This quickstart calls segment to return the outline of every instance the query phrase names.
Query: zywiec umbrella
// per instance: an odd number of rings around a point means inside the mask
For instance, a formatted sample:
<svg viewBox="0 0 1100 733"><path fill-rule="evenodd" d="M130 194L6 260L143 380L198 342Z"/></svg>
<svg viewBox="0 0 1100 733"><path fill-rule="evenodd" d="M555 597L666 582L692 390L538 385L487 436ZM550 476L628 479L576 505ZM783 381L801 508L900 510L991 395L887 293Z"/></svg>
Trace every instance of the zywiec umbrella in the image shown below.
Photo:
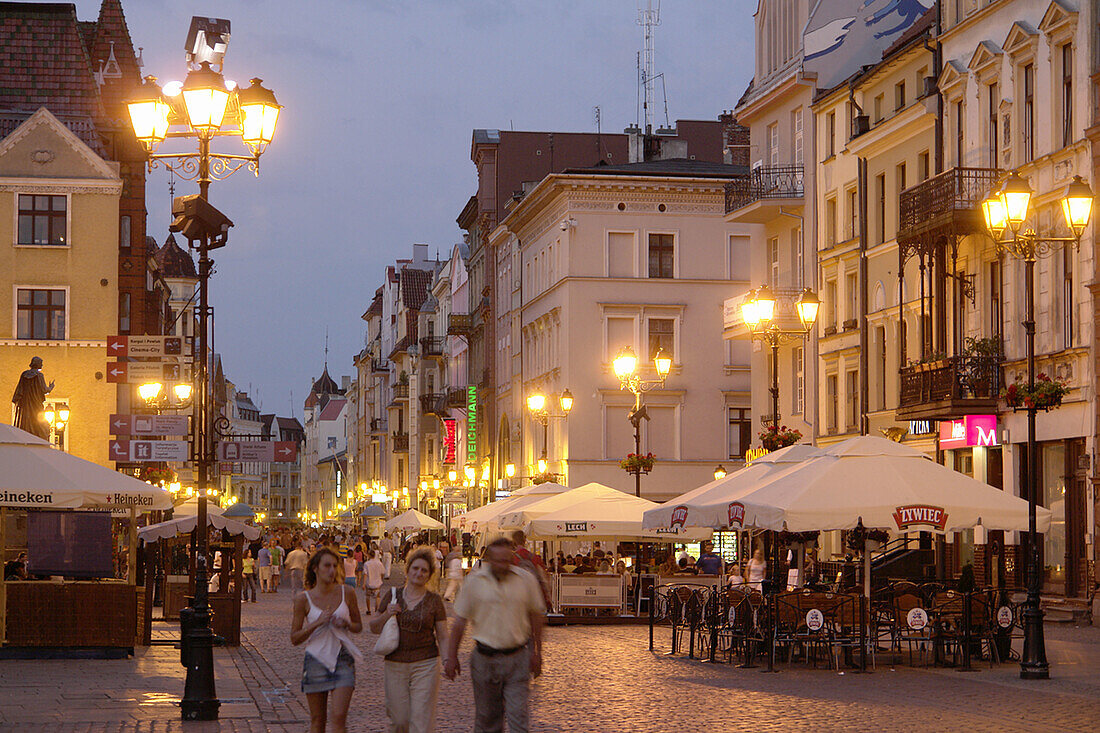
<svg viewBox="0 0 1100 733"><path fill-rule="evenodd" d="M135 509L138 513L171 508L172 500L167 491L92 462L71 455L55 448L48 442L9 425L0 425L0 506L49 509L76 508Z"/></svg>
<svg viewBox="0 0 1100 733"><path fill-rule="evenodd" d="M198 510L198 498L191 498L174 508L173 516L177 518L185 516L196 515ZM207 500L207 514L223 515L225 510L212 500Z"/></svg>
<svg viewBox="0 0 1100 733"><path fill-rule="evenodd" d="M872 436L860 436L839 443L819 455L764 478L757 487L728 504L726 527L800 531L851 529L860 526L898 531L919 530L942 533L959 531L978 526L994 530L1028 530L1028 502L935 462L927 455L902 444ZM1040 507L1037 513L1038 531L1048 530L1051 512Z"/></svg>
<svg viewBox="0 0 1100 733"><path fill-rule="evenodd" d="M517 490L509 497L478 507L452 519L452 526L457 526L464 532L490 533L499 530L499 519L503 513L538 502L549 496L569 491L567 486L551 482L535 484Z"/></svg>
<svg viewBox="0 0 1100 733"><path fill-rule="evenodd" d="M138 529L138 537L148 543L182 534L188 534L194 530L197 525L197 515L191 514ZM260 536L260 528L250 526L218 514L207 514L207 526L220 530L227 530L232 536L240 535L249 540L257 540Z"/></svg>
<svg viewBox="0 0 1100 733"><path fill-rule="evenodd" d="M410 509L402 514L387 521L386 528L389 531L399 530L404 531L443 530L446 527L440 522L414 509Z"/></svg>
<svg viewBox="0 0 1100 733"><path fill-rule="evenodd" d="M542 514L540 510L546 502L531 507L532 513L539 516L530 519L524 527L529 538L539 540L552 540L569 539L647 541L652 542L693 540L707 538L711 535L711 529L695 528L666 528L651 530L643 530L642 521L645 512L657 506L654 502L598 484L589 484L567 493L558 495L553 499L557 503L570 499L569 505Z"/></svg>
<svg viewBox="0 0 1100 733"><path fill-rule="evenodd" d="M719 529L729 525L728 511L730 504L744 494L757 488L764 479L794 465L823 454L822 449L806 444L796 444L767 454L757 459L747 466L652 508L645 512L643 526L649 530L683 527L709 527Z"/></svg>

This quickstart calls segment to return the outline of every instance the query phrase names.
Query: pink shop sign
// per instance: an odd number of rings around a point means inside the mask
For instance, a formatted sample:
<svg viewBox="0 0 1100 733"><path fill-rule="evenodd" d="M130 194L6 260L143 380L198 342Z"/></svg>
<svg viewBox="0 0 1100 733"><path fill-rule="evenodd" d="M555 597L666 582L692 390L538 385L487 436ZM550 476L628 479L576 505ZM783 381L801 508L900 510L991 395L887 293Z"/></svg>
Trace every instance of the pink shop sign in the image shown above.
<svg viewBox="0 0 1100 733"><path fill-rule="evenodd" d="M939 425L939 440L940 448L944 450L979 446L986 447L999 445L997 430L997 417L993 415L971 415L948 421L941 421Z"/></svg>

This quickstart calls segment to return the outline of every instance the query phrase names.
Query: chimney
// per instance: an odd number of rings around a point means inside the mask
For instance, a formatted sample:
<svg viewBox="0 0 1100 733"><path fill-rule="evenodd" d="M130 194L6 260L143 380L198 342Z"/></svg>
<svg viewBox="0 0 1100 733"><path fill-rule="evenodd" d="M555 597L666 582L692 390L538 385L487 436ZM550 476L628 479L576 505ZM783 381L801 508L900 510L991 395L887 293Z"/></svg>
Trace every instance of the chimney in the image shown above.
<svg viewBox="0 0 1100 733"><path fill-rule="evenodd" d="M415 243L413 246L413 257L412 266L417 269L428 262L429 254L429 245L425 243Z"/></svg>
<svg viewBox="0 0 1100 733"><path fill-rule="evenodd" d="M351 386L351 377L347 375L343 375L341 378L341 389L345 391L345 392L349 390Z"/></svg>

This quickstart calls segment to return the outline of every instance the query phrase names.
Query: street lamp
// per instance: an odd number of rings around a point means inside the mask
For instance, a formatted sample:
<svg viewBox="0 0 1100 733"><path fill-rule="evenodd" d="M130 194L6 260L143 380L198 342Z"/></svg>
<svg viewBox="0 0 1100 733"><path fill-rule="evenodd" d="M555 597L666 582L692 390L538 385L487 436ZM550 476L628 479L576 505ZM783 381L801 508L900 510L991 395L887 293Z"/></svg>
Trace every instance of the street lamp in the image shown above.
<svg viewBox="0 0 1100 733"><path fill-rule="evenodd" d="M565 389L558 397L557 401L561 411L557 414L549 412L547 396L539 392L531 393L526 399L527 407L532 416L543 428L543 441L541 457L537 463L537 478L548 479L553 477L547 474L548 458L547 454L548 444L548 426L551 419L567 419L574 403L574 398L569 390Z"/></svg>
<svg viewBox="0 0 1100 733"><path fill-rule="evenodd" d="M635 398L634 406L628 417L634 428L635 454L641 456L641 420L649 420L648 414L641 402L641 395L652 388L663 386L672 368L672 357L659 347L655 353L653 361L657 379L644 379L637 374L638 360L631 346L624 346L612 361L612 368L615 375L619 380L621 390L632 392ZM633 473L635 477L635 495L640 497L640 479L642 470L639 466L627 472Z"/></svg>
<svg viewBox="0 0 1100 733"><path fill-rule="evenodd" d="M727 475L727 472L723 465L719 464L715 469L713 474L715 480L719 480L723 478Z"/></svg>
<svg viewBox="0 0 1100 733"><path fill-rule="evenodd" d="M999 190L982 202L981 209L987 229L998 250L1024 262L1026 286L1024 325L1029 389L1035 388L1035 370L1034 271L1037 257L1070 244L1079 249L1081 237L1089 222L1093 200L1093 191L1080 176L1075 176L1065 189L1061 202L1065 221L1072 237L1042 236L1024 225L1028 217L1032 191L1026 179L1013 170ZM1024 643L1020 675L1021 679L1049 679L1049 665L1046 655L1040 594L1041 582L1039 576L1040 560L1036 517L1038 484L1037 473L1036 415L1039 408L1033 405L1026 407L1028 427L1026 487L1029 505L1029 544L1027 579L1027 595L1024 613Z"/></svg>
<svg viewBox="0 0 1100 733"><path fill-rule="evenodd" d="M750 292L749 296L741 305L742 317L753 338L758 340L771 347L772 357L772 385L770 389L772 400L772 422L777 431L780 425L779 404L779 362L778 353L780 345L796 338L802 338L809 334L816 320L820 305L820 301L816 294L808 288L803 290L795 304L795 309L802 328L781 326L776 315L776 298L765 284L758 289Z"/></svg>
<svg viewBox="0 0 1100 733"><path fill-rule="evenodd" d="M202 227L184 224L199 234L187 237L192 243L198 239L200 287L199 291L194 430L193 443L199 489L196 522L201 529L207 526L207 495L215 459L213 415L208 363L210 331L209 279L214 267L208 251L224 244L224 235L231 222L206 203L211 180L222 180L245 166L258 176L260 157L273 138L281 109L272 93L255 78L245 90L226 83L223 73L224 43L228 41L228 21L220 21L218 33L206 29L207 19L192 18L192 37L201 25L208 43L222 49L210 54L188 54L188 60L206 58L216 60L217 70L206 60L190 64L184 83L172 82L161 90L155 77L148 77L126 104L135 136L145 151L149 170L160 164L181 179L198 182L200 206L212 221L202 220ZM195 550L195 595L190 608L181 611L181 643L187 670L181 714L183 720L217 720L220 703L216 696L212 652L216 639L209 626L208 577L208 534L200 529ZM249 154L245 155L210 151L213 138L239 135ZM197 141L197 150L180 153L157 152L166 138ZM193 397L189 386L172 390L182 402ZM216 225L212 219L214 213L222 219ZM189 219L186 212L176 223ZM177 201L186 207L186 198Z"/></svg>

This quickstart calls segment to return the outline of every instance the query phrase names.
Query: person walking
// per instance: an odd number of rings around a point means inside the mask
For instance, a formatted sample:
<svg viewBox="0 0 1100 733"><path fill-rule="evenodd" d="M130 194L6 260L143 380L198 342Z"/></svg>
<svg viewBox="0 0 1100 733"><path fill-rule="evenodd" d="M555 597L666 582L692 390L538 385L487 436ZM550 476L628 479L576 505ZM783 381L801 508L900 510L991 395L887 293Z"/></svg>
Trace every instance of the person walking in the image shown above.
<svg viewBox="0 0 1100 733"><path fill-rule="evenodd" d="M303 590L304 572L307 566L309 558L309 554L305 551L301 545L296 543L293 548L287 555L284 565L288 572L291 590L293 594Z"/></svg>
<svg viewBox="0 0 1100 733"><path fill-rule="evenodd" d="M461 671L457 653L467 625L472 623L474 644L469 663L475 702L475 733L501 732L507 718L509 733L527 733L529 726L529 680L541 674L542 629L546 609L538 583L530 573L514 564L514 547L509 539L502 537L492 541L486 549L484 562L466 578L454 604L455 617L444 662L444 675L452 681Z"/></svg>
<svg viewBox="0 0 1100 733"><path fill-rule="evenodd" d="M251 550L246 548L242 560L242 575L243 581L242 602L249 602L249 593L251 593L251 602L257 602L257 584L255 568L255 559L252 555Z"/></svg>
<svg viewBox="0 0 1100 733"><path fill-rule="evenodd" d="M354 664L363 657L348 633L361 633L362 621L354 592L348 593L345 585L339 582L338 566L341 559L329 549L321 549L310 558L305 573L305 591L294 598L291 634L291 643L296 646L306 643L303 665L302 690L306 695L311 716L310 733L324 733L329 720L335 733L345 733L347 713L355 683ZM330 694L332 699L331 712L328 705Z"/></svg>
<svg viewBox="0 0 1100 733"><path fill-rule="evenodd" d="M720 575L724 567L724 563L721 557L714 553L713 548L713 543L705 540L702 544L702 551L696 566L699 574L704 575Z"/></svg>
<svg viewBox="0 0 1100 733"><path fill-rule="evenodd" d="M381 552L381 559L384 569L384 578L389 579L391 572L391 567L394 555L395 545L387 530L383 535L379 543L379 548Z"/></svg>
<svg viewBox="0 0 1100 733"><path fill-rule="evenodd" d="M271 580L272 592L278 592L281 576L281 570L285 556L284 550L279 544L277 538L273 537L271 541L270 549L271 559Z"/></svg>
<svg viewBox="0 0 1100 733"><path fill-rule="evenodd" d="M758 548L754 553L747 565L748 582L752 589L761 591L766 577L767 564L764 558L763 550Z"/></svg>
<svg viewBox="0 0 1100 733"><path fill-rule="evenodd" d="M270 593L272 572L271 569L272 559L269 547L266 543L259 550L256 557L256 566L258 571L261 593Z"/></svg>
<svg viewBox="0 0 1100 733"><path fill-rule="evenodd" d="M447 617L442 598L427 588L428 580L436 571L432 550L422 548L412 552L406 562L406 581L404 586L382 597L378 612L369 622L370 630L378 634L390 618L397 618L400 640L397 649L384 658L384 692L391 733L429 733L435 730L436 707L440 675L439 651L447 646ZM382 565L376 550L371 561Z"/></svg>
<svg viewBox="0 0 1100 733"><path fill-rule="evenodd" d="M383 565L378 556L379 554L377 550L371 550L369 559L364 565L364 571L366 590L366 608L368 614L372 613L371 608L377 606L377 602L378 594L382 587L383 583Z"/></svg>
<svg viewBox="0 0 1100 733"><path fill-rule="evenodd" d="M456 549L452 549L444 560L444 568L441 574L445 574L447 582L443 597L445 601L453 602L460 588L464 575L461 553Z"/></svg>

